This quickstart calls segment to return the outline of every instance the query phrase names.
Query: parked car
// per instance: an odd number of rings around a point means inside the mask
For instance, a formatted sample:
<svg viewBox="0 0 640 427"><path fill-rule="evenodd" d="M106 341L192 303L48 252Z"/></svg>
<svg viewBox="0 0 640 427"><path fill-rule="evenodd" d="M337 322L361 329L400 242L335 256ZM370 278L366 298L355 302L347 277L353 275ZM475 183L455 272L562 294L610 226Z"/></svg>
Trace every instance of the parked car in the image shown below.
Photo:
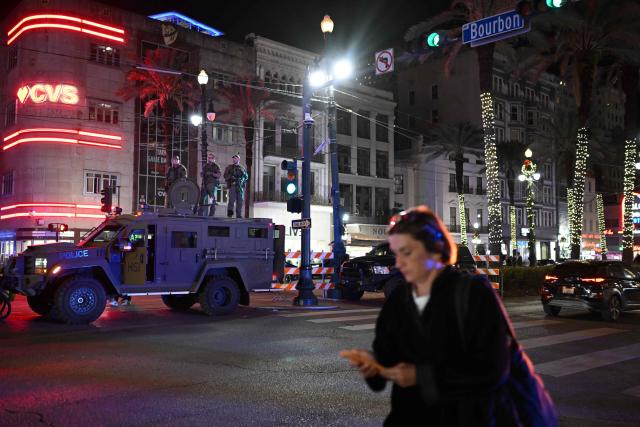
<svg viewBox="0 0 640 427"><path fill-rule="evenodd" d="M540 266L555 265L556 263L556 261L552 259L542 259L536 262Z"/></svg>
<svg viewBox="0 0 640 427"><path fill-rule="evenodd" d="M640 275L629 269L620 261L570 261L555 266L551 273L545 276L545 280L540 289L541 300L545 313L552 316L557 316L563 308L585 309L594 312L601 313L604 320L611 321L617 321L621 312L634 309L640 309Z"/></svg>
<svg viewBox="0 0 640 427"><path fill-rule="evenodd" d="M342 264L341 275L341 289L345 298L351 300L359 300L363 295L365 291L372 292L383 291L386 298L395 287L404 282L404 278L395 267L395 256L389 247L389 243L385 242L378 245L364 256L351 259ZM458 260L456 266L465 271L475 272L476 264L467 246L458 245Z"/></svg>

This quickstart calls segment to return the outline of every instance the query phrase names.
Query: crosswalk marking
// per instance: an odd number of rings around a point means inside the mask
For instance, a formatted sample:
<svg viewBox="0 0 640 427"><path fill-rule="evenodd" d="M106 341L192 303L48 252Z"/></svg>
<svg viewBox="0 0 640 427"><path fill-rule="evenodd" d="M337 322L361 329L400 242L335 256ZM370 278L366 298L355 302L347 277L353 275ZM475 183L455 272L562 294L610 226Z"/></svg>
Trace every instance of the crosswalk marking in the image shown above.
<svg viewBox="0 0 640 427"><path fill-rule="evenodd" d="M375 319L379 316L375 314L374 315L370 315L348 316L331 318L315 319L311 319L307 321L315 323L328 323L344 321L366 320Z"/></svg>
<svg viewBox="0 0 640 427"><path fill-rule="evenodd" d="M520 344L527 350L547 346L582 340L603 336L624 332L625 330L609 328L596 328L598 329L583 330L560 334L550 335L541 337L519 340Z"/></svg>
<svg viewBox="0 0 640 427"><path fill-rule="evenodd" d="M523 321L519 322L512 322L512 325L514 329L519 329L528 327L543 326L557 324L562 322L555 320L542 319L538 319L540 320Z"/></svg>
<svg viewBox="0 0 640 427"><path fill-rule="evenodd" d="M352 325L339 327L342 329L353 331L356 331L371 330L375 329L375 323L370 323L372 324L368 324Z"/></svg>
<svg viewBox="0 0 640 427"><path fill-rule="evenodd" d="M536 372L555 377L561 377L585 371L592 369L617 363L633 359L640 357L640 344L633 344L633 345L598 351L577 356L570 357L535 365ZM626 391L625 393L631 391L635 396L640 397L640 386Z"/></svg>
<svg viewBox="0 0 640 427"><path fill-rule="evenodd" d="M623 394L629 395L631 396L640 398L640 386L636 386L636 387L631 388L624 391L623 390Z"/></svg>
<svg viewBox="0 0 640 427"><path fill-rule="evenodd" d="M337 314L355 313L376 312L380 311L379 307L374 309L365 309L343 310L336 310L316 311L306 312L302 313L288 314L281 315L281 317L295 318L299 317L318 316L325 316Z"/></svg>

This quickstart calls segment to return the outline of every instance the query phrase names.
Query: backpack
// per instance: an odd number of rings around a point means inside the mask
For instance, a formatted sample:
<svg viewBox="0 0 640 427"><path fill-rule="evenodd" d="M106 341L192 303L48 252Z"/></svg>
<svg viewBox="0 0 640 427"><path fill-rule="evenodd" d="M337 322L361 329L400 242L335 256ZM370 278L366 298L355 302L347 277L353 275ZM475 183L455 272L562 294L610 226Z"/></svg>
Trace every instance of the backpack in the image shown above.
<svg viewBox="0 0 640 427"><path fill-rule="evenodd" d="M510 373L506 383L506 390L513 407L513 421L517 426L528 427L549 427L557 425L557 414L552 400L545 388L542 380L534 371L533 364L517 340L512 326L501 300L496 297L496 301L500 310L510 338ZM459 280L456 286L454 301L458 328L460 333L463 350L466 350L464 319L468 310L469 298L472 276L465 274Z"/></svg>

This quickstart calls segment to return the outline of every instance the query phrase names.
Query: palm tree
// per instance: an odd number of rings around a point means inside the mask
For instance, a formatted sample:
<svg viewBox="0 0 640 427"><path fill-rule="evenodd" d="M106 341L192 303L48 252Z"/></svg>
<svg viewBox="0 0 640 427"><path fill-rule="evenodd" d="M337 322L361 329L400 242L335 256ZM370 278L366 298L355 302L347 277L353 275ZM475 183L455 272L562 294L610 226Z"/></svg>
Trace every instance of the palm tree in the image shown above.
<svg viewBox="0 0 640 427"><path fill-rule="evenodd" d="M165 138L165 173L171 167L173 123L173 116L176 111L182 112L187 105L191 109L196 105L198 92L195 78L185 78L186 74L184 68L180 68L175 51L167 49L160 48L147 51L142 61L145 68L133 68L126 74L126 84L117 91L117 95L126 101L138 97L144 104L143 116L147 118L155 113L162 117L161 124Z"/></svg>
<svg viewBox="0 0 640 427"><path fill-rule="evenodd" d="M467 246L466 226L467 222L465 211L464 191L463 184L465 154L479 150L481 146L482 136L482 132L472 124L468 122L461 122L453 124L441 124L433 128L429 134L430 142L423 146L423 151L427 154L426 159L432 159L444 157L454 161L455 167L455 175L456 189L458 196L458 203L460 230L460 243Z"/></svg>
<svg viewBox="0 0 640 427"><path fill-rule="evenodd" d="M484 150L486 169L487 190L489 202L489 246L491 254L501 254L502 228L499 184L493 108L494 100L492 94L492 78L494 51L495 47L494 43L490 43L474 48L478 58L478 69L482 115L482 122L484 137ZM449 9L431 19L412 26L405 35L405 41L409 42L418 38L422 34L441 28L449 29L448 36L452 39L458 39L445 47L444 52L447 56L444 66L445 75L449 74L453 61L462 47L461 36L462 29L461 24L471 22L515 7L517 0L453 0ZM422 55L421 60L425 60L428 55Z"/></svg>
<svg viewBox="0 0 640 427"><path fill-rule="evenodd" d="M497 143L497 154L500 159L500 163L502 171L505 175L508 191L510 219L510 243L511 251L510 255L514 255L517 239L517 232L513 219L515 215L515 183L524 158L524 153L528 145L521 141L505 141Z"/></svg>
<svg viewBox="0 0 640 427"><path fill-rule="evenodd" d="M217 113L221 116L228 115L238 117L244 129L246 166L249 177L246 184L246 193L244 211L244 217L248 218L252 195L251 189L253 157L253 145L256 120L260 117L273 121L279 113L289 110L281 104L274 101L269 101L270 94L263 80L256 81L252 77L246 76L236 83L232 82L215 93L215 97L227 106Z"/></svg>
<svg viewBox="0 0 640 427"><path fill-rule="evenodd" d="M576 164L573 181L574 214L572 223L571 258L579 258L581 242L586 164L589 142L591 138L588 119L591 113L592 99L599 75L603 74L603 69L620 62L636 63L640 62L640 53L637 48L640 43L640 33L638 29L636 17L640 14L640 5L632 1L623 0L615 2L609 1L586 0L576 4L571 8L564 8L556 13L545 14L543 19L536 23L536 30L528 38L535 52L523 65L524 69L532 67L538 74L552 66L558 66L561 77L570 83L578 108L578 123L579 127L576 148Z"/></svg>

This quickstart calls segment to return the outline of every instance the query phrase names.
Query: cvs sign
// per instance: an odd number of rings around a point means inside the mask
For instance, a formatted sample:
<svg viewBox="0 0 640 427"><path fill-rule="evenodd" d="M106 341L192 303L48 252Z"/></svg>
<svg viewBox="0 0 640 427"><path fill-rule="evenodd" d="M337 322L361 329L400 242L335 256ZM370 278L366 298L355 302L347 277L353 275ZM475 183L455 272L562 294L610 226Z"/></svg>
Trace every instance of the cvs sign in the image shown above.
<svg viewBox="0 0 640 427"><path fill-rule="evenodd" d="M18 99L23 105L28 101L36 104L40 104L46 102L67 104L70 105L76 105L79 101L78 90L76 86L65 84L54 84L39 83L30 86L26 85L19 88L17 92Z"/></svg>

